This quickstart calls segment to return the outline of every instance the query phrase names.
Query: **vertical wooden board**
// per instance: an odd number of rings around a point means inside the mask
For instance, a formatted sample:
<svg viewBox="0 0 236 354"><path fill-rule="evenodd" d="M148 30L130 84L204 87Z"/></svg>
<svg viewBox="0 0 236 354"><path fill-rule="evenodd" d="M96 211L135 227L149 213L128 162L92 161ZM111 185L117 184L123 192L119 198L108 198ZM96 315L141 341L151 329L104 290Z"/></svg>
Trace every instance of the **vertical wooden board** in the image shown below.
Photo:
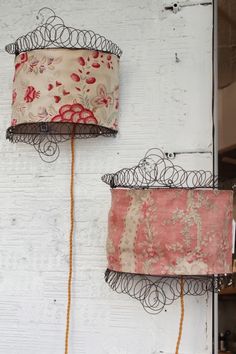
<svg viewBox="0 0 236 354"><path fill-rule="evenodd" d="M180 309L178 300L158 316L151 316L144 312L140 304L124 295L118 295L110 290L104 281L103 274L106 267L105 245L110 197L109 188L99 180L101 175L138 162L149 148L160 147L169 152L195 152L201 150L206 154L177 154L175 161L187 168L212 168L211 145L211 56L212 6L186 6L176 14L163 10L168 1L112 0L73 0L63 1L49 0L46 5L55 9L68 25L83 28L91 28L117 42L124 51L121 61L121 106L120 131L117 138L102 138L76 142L75 242L72 328L70 353L77 354L173 354L177 337ZM68 264L69 197L70 143L61 144L61 157L53 164L49 165L42 162L30 146L18 144L14 145L5 141L4 132L10 119L11 85L14 58L4 52L4 45L35 27L35 14L41 5L36 1L2 0L0 6L1 11L0 60L1 73L0 112L0 196L1 200L0 209L0 352L10 354L58 354L63 352L65 323L66 287ZM180 353L199 354L211 354L211 297L194 298L188 297L186 301L186 316ZM198 2L189 0L190 5ZM175 52L180 61L176 62Z"/></svg>

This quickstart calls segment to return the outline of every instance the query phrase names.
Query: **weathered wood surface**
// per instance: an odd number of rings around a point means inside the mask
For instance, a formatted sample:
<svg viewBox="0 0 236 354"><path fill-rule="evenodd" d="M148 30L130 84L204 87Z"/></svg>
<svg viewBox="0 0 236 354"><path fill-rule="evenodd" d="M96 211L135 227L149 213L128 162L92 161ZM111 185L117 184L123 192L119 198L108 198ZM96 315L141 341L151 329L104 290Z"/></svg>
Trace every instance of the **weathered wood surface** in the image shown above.
<svg viewBox="0 0 236 354"><path fill-rule="evenodd" d="M117 138L102 138L76 142L76 158L74 274L71 340L71 354L169 354L174 352L178 331L180 308L178 301L156 317L148 315L137 302L124 295L118 295L109 289L102 278L106 267L105 248L107 215L110 201L109 188L99 180L102 174L135 164L149 148L159 147L168 152L181 152L174 161L188 168L212 168L211 110L212 100L211 80L212 6L198 5L201 1L179 1L185 6L176 14L163 8L172 1L140 0L67 0L50 0L46 2L26 0L0 0L0 70L1 80L0 103L0 275L0 354L63 354L65 325L66 289L68 262L70 143L61 144L61 155L54 164L45 164L38 157L33 148L27 145L11 144L5 140L5 131L10 120L11 89L13 73L13 57L4 52L4 46L35 26L35 16L39 8L46 5L55 9L68 25L83 28L90 28L110 38L121 46L124 52L121 62L121 104L120 131ZM211 297L197 298L186 298L186 314L180 354L211 354Z"/></svg>

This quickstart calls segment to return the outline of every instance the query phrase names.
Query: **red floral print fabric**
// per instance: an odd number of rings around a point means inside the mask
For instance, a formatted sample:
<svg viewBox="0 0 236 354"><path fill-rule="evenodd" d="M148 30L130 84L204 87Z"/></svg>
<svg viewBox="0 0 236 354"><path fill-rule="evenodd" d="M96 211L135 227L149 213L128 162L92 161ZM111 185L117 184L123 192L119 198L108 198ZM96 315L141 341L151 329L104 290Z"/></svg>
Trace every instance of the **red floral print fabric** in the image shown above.
<svg viewBox="0 0 236 354"><path fill-rule="evenodd" d="M89 124L98 124L97 120L94 116L93 112L89 110L84 108L81 104L73 104L71 105L66 105L62 106L59 110L59 114L55 116L50 120L53 122L65 122Z"/></svg>
<svg viewBox="0 0 236 354"><path fill-rule="evenodd" d="M39 98L40 94L40 91L36 91L34 87L32 86L28 86L25 93L24 99L26 103L28 103L32 102L35 98Z"/></svg>
<svg viewBox="0 0 236 354"><path fill-rule="evenodd" d="M107 249L108 268L114 271L154 275L201 275L230 273L232 269L232 191L200 190L157 189L147 190L131 190L113 189L112 194L112 204L109 214Z"/></svg>
<svg viewBox="0 0 236 354"><path fill-rule="evenodd" d="M98 51L84 50L54 49L43 49L22 53L16 56L12 100L12 125L25 123L46 122L65 122L83 124L94 124L117 130L118 124L119 90L119 59L114 55Z"/></svg>

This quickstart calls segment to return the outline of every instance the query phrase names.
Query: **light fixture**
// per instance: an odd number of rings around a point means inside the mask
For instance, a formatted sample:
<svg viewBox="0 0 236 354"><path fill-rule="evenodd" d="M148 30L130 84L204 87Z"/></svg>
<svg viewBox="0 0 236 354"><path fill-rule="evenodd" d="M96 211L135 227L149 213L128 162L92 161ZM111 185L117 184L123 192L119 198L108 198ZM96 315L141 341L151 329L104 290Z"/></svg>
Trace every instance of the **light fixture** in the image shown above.
<svg viewBox="0 0 236 354"><path fill-rule="evenodd" d="M175 353L178 353L182 331L184 312L184 295L203 295L208 292L217 291L224 287L232 285L232 224L233 190L217 190L217 178L210 172L201 170L187 171L176 165L160 149L150 149L136 167L122 169L115 173L103 175L102 180L111 187L111 205L108 221L107 255L108 265L104 278L111 288L119 293L124 293L140 301L146 311L152 313L160 313L166 305L172 304L176 299L181 298L181 316L178 340Z"/></svg>

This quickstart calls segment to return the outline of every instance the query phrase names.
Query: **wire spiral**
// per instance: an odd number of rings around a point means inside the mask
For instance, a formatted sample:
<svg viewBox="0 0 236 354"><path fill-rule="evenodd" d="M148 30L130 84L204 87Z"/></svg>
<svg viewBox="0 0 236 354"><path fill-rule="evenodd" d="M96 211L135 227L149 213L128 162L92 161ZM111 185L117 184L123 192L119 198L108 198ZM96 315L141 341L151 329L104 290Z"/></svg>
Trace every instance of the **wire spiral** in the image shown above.
<svg viewBox="0 0 236 354"><path fill-rule="evenodd" d="M126 294L140 302L146 312L153 314L158 314L167 306L171 304L181 296L181 288L179 280L180 276L159 277L136 274L118 272L108 269L105 271L105 280L112 289L118 293ZM232 285L232 275L228 274L229 275L207 276L183 276L184 282L184 295L202 296L209 292L217 292L224 288Z"/></svg>
<svg viewBox="0 0 236 354"><path fill-rule="evenodd" d="M46 162L54 162L58 157L60 153L59 143L70 140L73 129L75 133L75 138L84 139L90 138L94 138L100 136L115 136L117 133L117 131L101 126L90 124L85 124L75 123L77 124L59 122L61 123L48 123L42 122L40 123L34 123L20 124L16 126L12 126L7 129L6 138L10 141L14 143L22 142L28 144L32 145L39 154L42 160Z"/></svg>
<svg viewBox="0 0 236 354"><path fill-rule="evenodd" d="M174 164L160 149L154 148L149 150L148 150L143 159L139 161L138 165L130 168L124 168L112 174L106 174L102 177L102 181L114 188L118 187L125 188L179 188L213 188L217 182L217 177L213 175L210 171L198 170L186 170L179 166Z"/></svg>
<svg viewBox="0 0 236 354"><path fill-rule="evenodd" d="M20 37L14 42L6 45L5 50L10 54L18 54L25 51L30 51L35 49L54 48L84 49L98 50L111 53L119 57L122 55L122 50L115 43L96 33L91 30L81 30L71 27L65 26L63 19L57 16L52 9L45 7L39 10L37 18L41 18L41 24L34 30Z"/></svg>

